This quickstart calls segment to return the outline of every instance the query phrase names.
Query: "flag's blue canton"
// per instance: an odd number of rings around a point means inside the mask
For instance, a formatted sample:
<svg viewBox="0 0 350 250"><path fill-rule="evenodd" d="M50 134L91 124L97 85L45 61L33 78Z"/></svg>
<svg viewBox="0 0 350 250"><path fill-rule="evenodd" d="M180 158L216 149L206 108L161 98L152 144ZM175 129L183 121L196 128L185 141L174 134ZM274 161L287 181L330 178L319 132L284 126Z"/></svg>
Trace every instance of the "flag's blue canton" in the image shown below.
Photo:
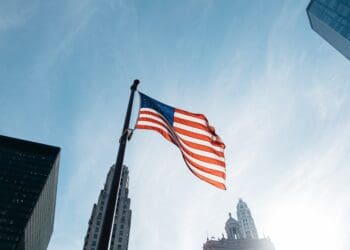
<svg viewBox="0 0 350 250"><path fill-rule="evenodd" d="M151 98L140 92L139 93L141 97L141 108L149 108L154 110L158 112L163 115L163 116L168 122L172 127L174 119L174 114L175 110L174 107L169 106L158 101L152 98Z"/></svg>

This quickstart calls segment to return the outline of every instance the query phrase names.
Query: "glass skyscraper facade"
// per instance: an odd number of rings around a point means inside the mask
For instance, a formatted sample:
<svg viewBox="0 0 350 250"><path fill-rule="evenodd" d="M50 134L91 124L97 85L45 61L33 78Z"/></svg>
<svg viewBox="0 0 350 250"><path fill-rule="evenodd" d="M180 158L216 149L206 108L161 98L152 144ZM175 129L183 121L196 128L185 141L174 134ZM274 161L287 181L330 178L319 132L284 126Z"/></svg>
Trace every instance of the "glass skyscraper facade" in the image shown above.
<svg viewBox="0 0 350 250"><path fill-rule="evenodd" d="M350 0L312 0L307 8L307 12L310 22L312 29L315 31L329 43L334 47L348 59L350 60Z"/></svg>
<svg viewBox="0 0 350 250"><path fill-rule="evenodd" d="M8 137L4 136L0 136L0 249L17 250L46 250L53 230L59 162L59 155L60 149L56 147L41 144Z"/></svg>

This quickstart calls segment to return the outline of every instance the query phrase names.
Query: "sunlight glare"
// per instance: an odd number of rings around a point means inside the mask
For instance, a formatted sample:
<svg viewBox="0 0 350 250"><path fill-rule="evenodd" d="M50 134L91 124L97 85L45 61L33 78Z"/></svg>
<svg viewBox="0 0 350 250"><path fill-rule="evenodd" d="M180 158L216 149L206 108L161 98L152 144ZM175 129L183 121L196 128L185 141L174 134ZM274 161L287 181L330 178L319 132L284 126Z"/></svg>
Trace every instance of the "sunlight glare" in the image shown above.
<svg viewBox="0 0 350 250"><path fill-rule="evenodd" d="M337 214L330 212L330 210L320 206L316 206L308 204L285 204L282 206L276 206L274 211L270 214L266 229L275 245L275 248L279 250L315 250L313 249L322 250L337 250L341 249L340 235L341 231L341 226L337 219Z"/></svg>

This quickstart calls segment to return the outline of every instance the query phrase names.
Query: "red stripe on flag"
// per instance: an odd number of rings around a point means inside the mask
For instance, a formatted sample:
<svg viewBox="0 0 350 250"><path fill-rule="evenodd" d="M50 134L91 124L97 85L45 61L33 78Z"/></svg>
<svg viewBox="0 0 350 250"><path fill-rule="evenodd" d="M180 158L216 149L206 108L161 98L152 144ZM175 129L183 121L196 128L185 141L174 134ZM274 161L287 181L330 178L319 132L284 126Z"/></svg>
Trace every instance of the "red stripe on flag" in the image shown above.
<svg viewBox="0 0 350 250"><path fill-rule="evenodd" d="M211 175L213 175L225 179L226 175L225 172L213 169L208 168L204 166L198 164L189 159L184 153L183 155L183 159L184 157L185 161L189 162L193 167Z"/></svg>
<svg viewBox="0 0 350 250"><path fill-rule="evenodd" d="M207 127L202 124L192 121L187 120L182 118L176 117L174 117L174 122L180 123L188 126L196 128L201 129L210 133L210 132Z"/></svg>
<svg viewBox="0 0 350 250"><path fill-rule="evenodd" d="M159 118L163 119L163 118L160 114L153 112L145 110L141 110L140 113L141 114L145 114L155 116Z"/></svg>
<svg viewBox="0 0 350 250"><path fill-rule="evenodd" d="M202 180L216 187L221 189L226 190L226 185L221 182L215 181L204 176L199 174L194 171L189 167L188 167L191 172L196 176Z"/></svg>
<svg viewBox="0 0 350 250"><path fill-rule="evenodd" d="M172 138L170 134L159 128L147 125L138 125L140 124L136 125L136 128L140 129L153 130L158 132L169 141L175 144L176 145L177 145Z"/></svg>
<svg viewBox="0 0 350 250"><path fill-rule="evenodd" d="M193 113L183 110L177 108L176 107L175 112L179 113L193 117L201 119L207 121L207 119L205 115L201 114L197 114Z"/></svg>
<svg viewBox="0 0 350 250"><path fill-rule="evenodd" d="M224 157L224 153L216 150L211 147L199 144L192 142L189 141L182 138L179 138L183 143L192 148L207 152L213 153L221 157Z"/></svg>
<svg viewBox="0 0 350 250"><path fill-rule="evenodd" d="M175 132L191 137L197 139L209 142L211 143L212 141L210 137L208 136L207 136L193 132L177 127L174 127Z"/></svg>
<svg viewBox="0 0 350 250"><path fill-rule="evenodd" d="M206 162L210 164L219 165L217 166L225 167L225 163L222 161L209 157L200 155L188 150L188 149L182 146L181 147L187 154L196 159L201 161Z"/></svg>
<svg viewBox="0 0 350 250"><path fill-rule="evenodd" d="M140 121L144 121L154 123L164 127L164 128L168 129L168 126L161 122L157 120L147 117L140 117L138 121L138 122Z"/></svg>

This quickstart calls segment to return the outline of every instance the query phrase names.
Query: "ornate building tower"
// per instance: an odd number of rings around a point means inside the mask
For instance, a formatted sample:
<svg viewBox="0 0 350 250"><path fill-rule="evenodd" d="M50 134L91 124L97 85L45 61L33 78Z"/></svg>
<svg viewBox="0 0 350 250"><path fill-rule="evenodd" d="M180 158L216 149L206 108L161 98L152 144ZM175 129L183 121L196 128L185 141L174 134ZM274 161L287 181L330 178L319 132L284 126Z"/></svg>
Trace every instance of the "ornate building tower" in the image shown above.
<svg viewBox="0 0 350 250"><path fill-rule="evenodd" d="M109 250L127 250L128 248L129 236L131 224L131 218L132 212L130 208L129 187L129 172L127 167L123 165L123 169L121 179L120 193L118 198L113 227L110 246ZM112 182L112 177L115 170L115 164L110 168L103 191L101 190L98 200L97 204L94 204L91 216L89 222L88 230L85 239L83 250L97 250L98 241L100 240L101 228L101 222L106 212L106 200L110 193Z"/></svg>
<svg viewBox="0 0 350 250"><path fill-rule="evenodd" d="M250 210L245 202L241 199L239 199L239 201L237 205L237 217L240 224L242 238L254 239L258 239L258 234L255 225L254 220L251 214Z"/></svg>
<svg viewBox="0 0 350 250"><path fill-rule="evenodd" d="M224 237L216 239L212 237L211 239L207 238L207 240L203 245L203 250L275 250L274 246L270 239L271 238L265 238L259 239L253 218L252 219L251 213L246 203L240 198L237 207L237 216L238 220L232 217L231 213L229 213L229 218L225 225L225 229L227 236L227 238Z"/></svg>
<svg viewBox="0 0 350 250"><path fill-rule="evenodd" d="M234 239L238 239L242 238L241 235L240 229L240 225L238 221L233 218L232 217L231 213L229 213L229 218L226 223L225 225L225 229L228 239L232 240Z"/></svg>

